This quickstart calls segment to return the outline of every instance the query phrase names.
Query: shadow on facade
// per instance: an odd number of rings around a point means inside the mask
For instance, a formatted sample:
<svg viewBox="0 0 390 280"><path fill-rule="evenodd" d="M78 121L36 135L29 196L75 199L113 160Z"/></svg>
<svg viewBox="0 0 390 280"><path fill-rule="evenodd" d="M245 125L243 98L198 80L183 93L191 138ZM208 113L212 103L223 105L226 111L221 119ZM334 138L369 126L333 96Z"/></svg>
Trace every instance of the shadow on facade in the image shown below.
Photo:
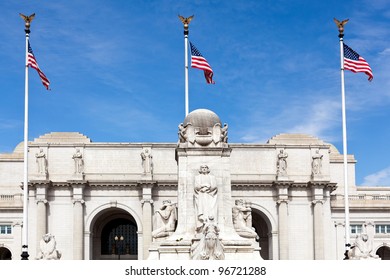
<svg viewBox="0 0 390 280"><path fill-rule="evenodd" d="M390 247L384 246L380 247L376 252L376 256L377 254L381 259L382 260L390 260Z"/></svg>
<svg viewBox="0 0 390 280"><path fill-rule="evenodd" d="M0 260L10 260L12 259L12 255L10 251L9 249L8 251L8 249L4 247L0 247Z"/></svg>
<svg viewBox="0 0 390 280"><path fill-rule="evenodd" d="M125 211L121 209L107 209L102 212L93 224L92 249L92 260L138 260L138 241L137 226L133 217Z"/></svg>
<svg viewBox="0 0 390 280"><path fill-rule="evenodd" d="M252 208L252 225L255 229L255 230L259 237L259 241L261 249L261 253L260 251L261 257L265 260L269 260L273 258L269 256L272 256L272 251L271 247L272 242L271 227L267 217L260 211Z"/></svg>

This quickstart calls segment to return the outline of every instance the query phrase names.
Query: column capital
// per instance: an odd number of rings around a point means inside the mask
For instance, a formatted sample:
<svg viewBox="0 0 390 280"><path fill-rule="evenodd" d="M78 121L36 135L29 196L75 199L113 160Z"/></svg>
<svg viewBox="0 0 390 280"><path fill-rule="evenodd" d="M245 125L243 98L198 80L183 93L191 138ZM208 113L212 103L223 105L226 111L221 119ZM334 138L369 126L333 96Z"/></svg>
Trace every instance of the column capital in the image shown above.
<svg viewBox="0 0 390 280"><path fill-rule="evenodd" d="M72 202L74 204L79 203L83 205L84 203L85 205L85 201L82 199L73 199Z"/></svg>
<svg viewBox="0 0 390 280"><path fill-rule="evenodd" d="M142 206L146 203L148 203L152 205L154 202L152 199L143 199L140 201Z"/></svg>
<svg viewBox="0 0 390 280"><path fill-rule="evenodd" d="M345 226L345 222L341 221L337 222L336 220L334 223L335 228L336 227L344 227Z"/></svg>
<svg viewBox="0 0 390 280"><path fill-rule="evenodd" d="M314 205L318 204L319 203L323 205L324 203L325 202L321 199L314 199L314 201L313 199L311 203Z"/></svg>
<svg viewBox="0 0 390 280"><path fill-rule="evenodd" d="M278 201L288 200L288 190L291 185L292 185L293 181L274 181L273 184L274 187L277 188L278 192Z"/></svg>
<svg viewBox="0 0 390 280"><path fill-rule="evenodd" d="M43 204L47 204L48 203L47 199L37 199L36 202L36 204L43 203Z"/></svg>
<svg viewBox="0 0 390 280"><path fill-rule="evenodd" d="M287 206L289 202L287 199L280 199L276 201L276 204L279 205L283 203L285 203Z"/></svg>

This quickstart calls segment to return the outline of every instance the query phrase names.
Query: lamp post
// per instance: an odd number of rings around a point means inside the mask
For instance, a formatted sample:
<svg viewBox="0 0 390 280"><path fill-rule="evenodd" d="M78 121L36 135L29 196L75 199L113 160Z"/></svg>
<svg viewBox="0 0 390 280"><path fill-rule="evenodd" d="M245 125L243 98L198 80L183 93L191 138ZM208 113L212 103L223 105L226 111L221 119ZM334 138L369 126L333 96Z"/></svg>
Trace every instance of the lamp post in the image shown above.
<svg viewBox="0 0 390 280"><path fill-rule="evenodd" d="M124 239L125 238L121 235L122 236L117 237L119 236L115 236L114 238L117 250L118 256L118 260L120 260L120 256L121 252L120 253L120 248Z"/></svg>

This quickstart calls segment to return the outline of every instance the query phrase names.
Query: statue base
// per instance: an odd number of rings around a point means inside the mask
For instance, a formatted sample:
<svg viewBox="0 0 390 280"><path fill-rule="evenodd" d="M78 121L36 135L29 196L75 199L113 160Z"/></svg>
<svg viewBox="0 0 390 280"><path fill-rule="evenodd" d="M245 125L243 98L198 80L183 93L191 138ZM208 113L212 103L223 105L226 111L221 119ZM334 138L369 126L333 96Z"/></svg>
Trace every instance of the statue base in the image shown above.
<svg viewBox="0 0 390 280"><path fill-rule="evenodd" d="M48 173L37 173L33 174L29 176L29 180L41 181L45 181L48 180Z"/></svg>
<svg viewBox="0 0 390 280"><path fill-rule="evenodd" d="M193 260L192 250L199 242L198 238L190 240L183 240L179 241L171 240L156 244L149 249L149 255L148 260ZM221 240L224 248L224 260L263 260L260 254L261 248L256 246L252 240Z"/></svg>

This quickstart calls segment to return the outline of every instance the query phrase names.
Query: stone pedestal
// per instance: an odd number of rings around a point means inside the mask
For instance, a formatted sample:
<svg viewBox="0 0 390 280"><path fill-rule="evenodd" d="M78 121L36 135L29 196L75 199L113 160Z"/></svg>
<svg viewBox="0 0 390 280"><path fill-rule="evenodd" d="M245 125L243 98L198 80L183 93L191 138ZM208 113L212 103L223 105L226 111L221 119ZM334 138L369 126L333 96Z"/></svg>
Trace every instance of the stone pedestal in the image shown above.
<svg viewBox="0 0 390 280"><path fill-rule="evenodd" d="M227 124L223 128L218 117L211 111L201 109L190 113L179 127L179 142L176 152L176 158L178 165L178 221L176 231L164 241L160 243L154 243L150 251L149 259L162 260L186 260L195 259L199 257L194 255L194 248L206 238L206 230L212 221L214 229L214 240L223 251L223 259L249 259L262 259L259 252L260 248L255 246L252 239L240 237L234 229L232 218L232 211L233 203L231 193L230 157L231 149L227 143ZM203 194L198 182L210 181L212 191L206 191L210 197ZM211 210L207 212L204 208L208 208L200 200L217 206L210 206Z"/></svg>

